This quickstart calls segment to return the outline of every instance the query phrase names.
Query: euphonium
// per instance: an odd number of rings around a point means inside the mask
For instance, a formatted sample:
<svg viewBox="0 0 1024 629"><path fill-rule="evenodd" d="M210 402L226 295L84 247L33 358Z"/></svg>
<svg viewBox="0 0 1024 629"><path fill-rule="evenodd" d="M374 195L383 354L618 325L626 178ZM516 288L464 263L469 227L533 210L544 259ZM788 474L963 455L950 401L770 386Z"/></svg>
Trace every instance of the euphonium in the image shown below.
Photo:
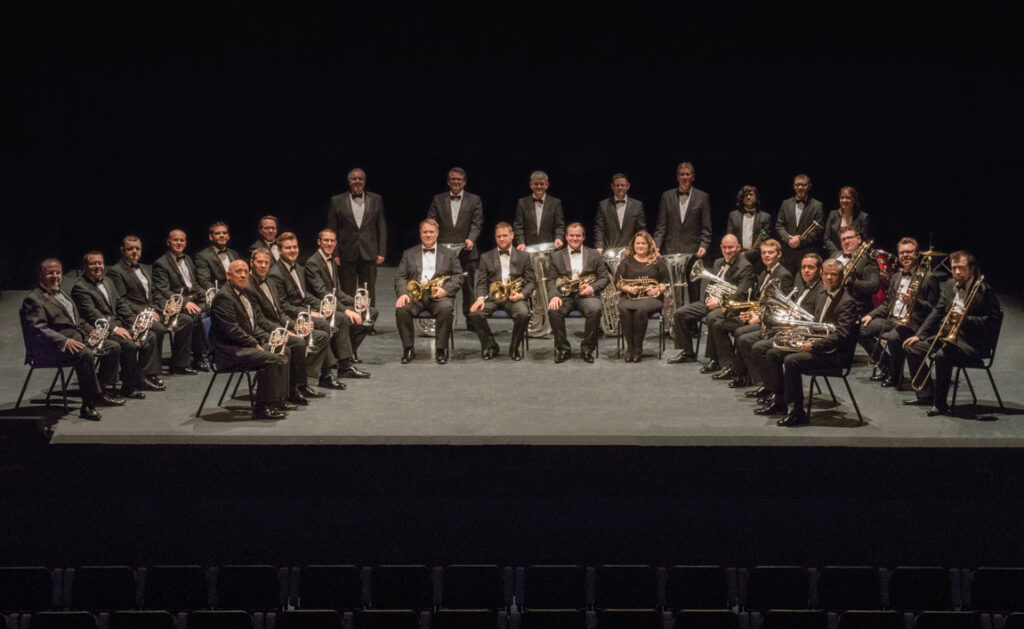
<svg viewBox="0 0 1024 629"><path fill-rule="evenodd" d="M690 277L691 282L703 279L710 283L707 289L708 296L714 298L721 303L733 296L739 287L726 281L722 278L709 271L705 268L702 260L697 260L691 268Z"/></svg>
<svg viewBox="0 0 1024 629"><path fill-rule="evenodd" d="M205 301L207 306L211 306L214 298L219 288L217 279L215 282L215 286L206 290L205 295Z"/></svg>
<svg viewBox="0 0 1024 629"><path fill-rule="evenodd" d="M371 320L370 302L370 298L368 290L368 284L364 283L363 287L357 288L353 297L353 308L360 316L362 320L362 325L369 327L375 323Z"/></svg>
<svg viewBox="0 0 1024 629"><path fill-rule="evenodd" d="M928 379L934 360L933 356L936 346L939 342L955 344L958 338L960 328L985 277L984 275L979 275L975 281L964 302L962 309L955 309L951 306L940 324L936 336L930 345L925 355L929 358L921 364L911 381L912 388L917 391L921 391L926 387Z"/></svg>
<svg viewBox="0 0 1024 629"><path fill-rule="evenodd" d="M493 300L500 303L508 300L513 293L521 291L526 279L522 277L511 279L508 283L504 283L497 281L491 282L488 289L489 295Z"/></svg>
<svg viewBox="0 0 1024 629"><path fill-rule="evenodd" d="M423 295L433 291L431 289L441 287L447 280L451 278L451 275L443 275L431 279L426 282L419 282L415 280L410 280L406 285L407 294L411 300L418 301L422 299Z"/></svg>
<svg viewBox="0 0 1024 629"><path fill-rule="evenodd" d="M96 349L100 348L106 339L110 331L110 321L106 318L99 318L94 323L94 328L89 335L86 343L89 348Z"/></svg>
<svg viewBox="0 0 1024 629"><path fill-rule="evenodd" d="M286 345L288 334L286 329L282 327L276 327L270 335L268 343L270 353L283 354Z"/></svg>
<svg viewBox="0 0 1024 629"><path fill-rule="evenodd" d="M596 274L585 274L573 279L567 276L561 276L556 279L556 285L561 296L569 296L582 290L584 286L592 284L596 279Z"/></svg>
<svg viewBox="0 0 1024 629"><path fill-rule="evenodd" d="M655 279L647 276L633 279L620 279L617 284L617 288L622 291L623 287L628 286L634 287L638 289L635 294L625 293L626 297L631 300L637 300L647 298L647 291L651 288L660 286L660 282Z"/></svg>
<svg viewBox="0 0 1024 629"><path fill-rule="evenodd" d="M856 273L860 265L868 256L871 250L873 243L873 239L860 244L854 252L850 255L850 259L844 267L844 274L841 286L847 286Z"/></svg>
<svg viewBox="0 0 1024 629"><path fill-rule="evenodd" d="M165 304L163 311L164 321L164 325L173 331L176 326L177 318L184 304L183 289L177 293L170 295Z"/></svg>
<svg viewBox="0 0 1024 629"><path fill-rule="evenodd" d="M337 307L337 298L332 289L332 292L325 294L321 301L319 308L319 314L324 318L329 320L331 329L335 329L335 315Z"/></svg>
<svg viewBox="0 0 1024 629"><path fill-rule="evenodd" d="M146 345L148 332L153 324L158 318L157 314L151 309L145 309L136 316L131 329L132 339L139 347Z"/></svg>
<svg viewBox="0 0 1024 629"><path fill-rule="evenodd" d="M829 323L803 320L783 315L773 315L769 324L781 328L773 337L772 342L773 348L783 351L800 351L800 347L805 343L834 336L836 332L836 326Z"/></svg>
<svg viewBox="0 0 1024 629"><path fill-rule="evenodd" d="M814 317L813 314L807 311L791 299L793 294L799 289L794 288L789 295L784 295L776 283L767 288L765 292L762 296L763 308L763 312L767 312L771 315L778 317L783 316L798 320L813 321ZM768 316L763 316L762 320L768 318Z"/></svg>

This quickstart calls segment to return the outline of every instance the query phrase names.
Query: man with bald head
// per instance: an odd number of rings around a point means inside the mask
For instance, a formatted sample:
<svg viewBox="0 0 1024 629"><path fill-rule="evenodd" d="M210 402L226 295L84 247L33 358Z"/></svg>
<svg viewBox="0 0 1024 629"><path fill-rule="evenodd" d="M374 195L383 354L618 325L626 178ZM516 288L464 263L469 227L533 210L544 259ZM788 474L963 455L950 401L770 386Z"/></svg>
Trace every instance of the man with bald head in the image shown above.
<svg viewBox="0 0 1024 629"><path fill-rule="evenodd" d="M163 312L163 305L173 294L182 294L183 305L176 321L164 321L175 334L191 334L191 367L184 365L172 365L170 374L194 374L197 370L208 371L210 367L207 358L207 344L201 326L204 317L208 317L208 310L205 306L205 290L199 281L195 265L191 257L185 253L187 246L187 236L183 230L175 229L168 233L166 253L153 263L153 281L157 302L161 307L157 310ZM190 319L191 326L180 324L185 318Z"/></svg>

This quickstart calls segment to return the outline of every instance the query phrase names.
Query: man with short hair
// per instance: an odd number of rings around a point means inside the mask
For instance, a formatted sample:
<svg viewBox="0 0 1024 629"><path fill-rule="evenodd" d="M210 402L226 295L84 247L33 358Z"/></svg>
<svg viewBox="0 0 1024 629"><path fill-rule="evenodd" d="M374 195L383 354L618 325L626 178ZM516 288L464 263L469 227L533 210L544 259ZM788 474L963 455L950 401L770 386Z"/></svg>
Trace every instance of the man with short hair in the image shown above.
<svg viewBox="0 0 1024 629"><path fill-rule="evenodd" d="M612 196L600 201L595 221L594 238L596 251L601 254L607 249L615 249L627 247L637 232L647 229L643 203L627 195L630 185L625 174L617 173L612 178L611 186Z"/></svg>
<svg viewBox="0 0 1024 629"><path fill-rule="evenodd" d="M483 215L482 202L479 196L466 191L467 175L462 167L454 167L448 172L447 181L449 190L433 197L427 216L437 223L437 242L444 244L462 245L463 249L457 255L458 266L465 274L465 281L460 283L463 297L462 311L468 323L470 309L475 299L475 275L480 254L476 246L483 224Z"/></svg>
<svg viewBox="0 0 1024 629"><path fill-rule="evenodd" d="M602 311L601 293L610 283L606 265L596 250L584 245L585 232L582 224L575 222L569 225L566 232L567 246L551 255L552 277L547 279L549 296L548 315L554 338L555 363L567 362L572 356L565 325L565 318L576 309L584 318L584 336L580 346L581 358L587 363L593 363L598 341L598 332ZM588 276L592 277L591 282L577 282L578 288L568 291L560 291L560 285L565 286Z"/></svg>
<svg viewBox="0 0 1024 629"><path fill-rule="evenodd" d="M272 215L265 215L259 219L258 226L258 238L249 247L249 252L250 256L255 251L260 248L266 248L270 253L274 262L278 260L280 256L276 241L278 233L279 225L278 219Z"/></svg>
<svg viewBox="0 0 1024 629"><path fill-rule="evenodd" d="M712 234L709 196L704 192L692 186L696 174L691 162L682 162L676 167L677 187L664 192L661 197L654 237L655 243L662 255L677 254L692 254L693 258L687 266L686 273L689 274L689 268L695 259L704 257L711 243ZM694 282L689 285L689 297L691 302L699 301L699 283Z"/></svg>
<svg viewBox="0 0 1024 629"><path fill-rule="evenodd" d="M880 282L880 275L879 268L875 260L868 254L863 255L858 262L855 269L848 268L853 256L862 243L862 238L859 232L853 227L841 228L839 235L842 251L833 257L844 265L845 286L857 304L858 314L858 319L873 309L873 298Z"/></svg>
<svg viewBox="0 0 1024 629"><path fill-rule="evenodd" d="M228 225L224 221L219 221L210 226L208 235L211 245L197 253L195 260L196 272L199 283L205 291L212 288L218 288L226 283L226 273L229 263L240 258L239 253L228 247L230 237Z"/></svg>
<svg viewBox="0 0 1024 629"><path fill-rule="evenodd" d="M540 170L532 172L528 182L533 194L520 198L517 202L513 224L514 240L517 249L522 250L529 245L553 242L556 249L562 247L565 234L565 225L561 201L547 194L549 179L547 174Z"/></svg>
<svg viewBox="0 0 1024 629"><path fill-rule="evenodd" d="M811 196L812 182L807 174L797 174L793 181L794 196L782 201L775 223L775 229L779 239L783 244L783 253L782 264L795 275L804 256L808 253L820 253L824 231L824 210L821 202Z"/></svg>
<svg viewBox="0 0 1024 629"><path fill-rule="evenodd" d="M153 281L158 303L164 303L174 294L181 294L183 303L181 310L176 317L164 322L177 335L191 329L190 339L191 345L191 367L172 364L170 374L193 374L197 371L209 371L210 367L207 357L207 347L206 338L202 327L204 318L208 319L208 310L205 299L205 290L199 282L196 267L191 258L185 252L187 245L187 236L183 230L175 229L169 232L167 242L168 251L155 261L153 267Z"/></svg>
<svg viewBox="0 0 1024 629"><path fill-rule="evenodd" d="M495 228L494 234L497 247L481 256L477 275L476 300L470 309L471 327L480 339L483 360L489 360L496 356L500 351L488 324L488 319L497 309L503 309L514 322L509 349L510 358L519 362L522 358L520 346L528 328L531 316L527 301L535 290L534 271L528 254L512 248L514 236L512 228L507 222L499 222ZM504 299L498 300L488 291L492 283L505 284L506 294ZM513 282L521 282L521 286L514 290L506 288Z"/></svg>
<svg viewBox="0 0 1024 629"><path fill-rule="evenodd" d="M340 288L350 295L354 295L358 287L367 284L371 305L375 305L375 290L377 266L385 261L387 229L381 195L366 190L366 173L360 168L353 168L347 175L349 191L330 198L326 227L335 231L338 242L336 257L340 272Z"/></svg>

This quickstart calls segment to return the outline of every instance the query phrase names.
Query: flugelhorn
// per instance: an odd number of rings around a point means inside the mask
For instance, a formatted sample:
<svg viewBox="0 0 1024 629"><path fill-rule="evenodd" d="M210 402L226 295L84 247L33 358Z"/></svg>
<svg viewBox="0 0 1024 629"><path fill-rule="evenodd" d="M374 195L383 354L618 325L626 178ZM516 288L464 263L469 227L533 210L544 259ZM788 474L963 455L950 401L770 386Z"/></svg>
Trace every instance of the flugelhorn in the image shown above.
<svg viewBox="0 0 1024 629"><path fill-rule="evenodd" d="M730 283L706 269L702 260L697 260L691 268L689 279L691 282L703 279L710 283L707 289L708 296L716 299L719 303L723 303L734 295L739 288L735 285Z"/></svg>
<svg viewBox="0 0 1024 629"><path fill-rule="evenodd" d="M133 322L131 330L132 340L141 347L147 343L148 333L151 328L153 323L157 320L158 316L153 310L147 308L138 314Z"/></svg>
<svg viewBox="0 0 1024 629"><path fill-rule="evenodd" d="M168 327L170 331L174 330L176 326L178 316L184 305L183 289L177 293L170 295L166 301L163 309L164 325Z"/></svg>
<svg viewBox="0 0 1024 629"><path fill-rule="evenodd" d="M434 288L440 288L447 280L451 278L451 275L442 275L431 279L425 282L421 282L414 280L410 280L407 284L406 288L407 294L412 301L420 301L423 295L433 291Z"/></svg>
<svg viewBox="0 0 1024 629"><path fill-rule="evenodd" d="M500 303L505 302L510 298L513 293L520 292L525 282L525 278L519 277L505 283L498 281L491 282L488 289L489 296L495 301Z"/></svg>
<svg viewBox="0 0 1024 629"><path fill-rule="evenodd" d="M912 388L916 391L921 391L926 388L934 360L933 354L939 342L955 344L958 338L960 328L985 277L984 275L979 275L975 281L964 302L962 309L950 306L940 325L936 335L925 354L927 360L922 362L911 381Z"/></svg>
<svg viewBox="0 0 1024 629"><path fill-rule="evenodd" d="M581 275L575 279L572 279L568 276L561 276L556 279L556 285L561 296L565 297L580 292L584 286L591 285L596 279L596 275L591 273Z"/></svg>
<svg viewBox="0 0 1024 629"><path fill-rule="evenodd" d="M661 283L656 279L644 276L639 278L627 279L620 279L616 285L619 290L624 293L629 300L636 300L648 298L647 291L651 288L660 287ZM636 293L631 294L622 289L627 286L637 288Z"/></svg>

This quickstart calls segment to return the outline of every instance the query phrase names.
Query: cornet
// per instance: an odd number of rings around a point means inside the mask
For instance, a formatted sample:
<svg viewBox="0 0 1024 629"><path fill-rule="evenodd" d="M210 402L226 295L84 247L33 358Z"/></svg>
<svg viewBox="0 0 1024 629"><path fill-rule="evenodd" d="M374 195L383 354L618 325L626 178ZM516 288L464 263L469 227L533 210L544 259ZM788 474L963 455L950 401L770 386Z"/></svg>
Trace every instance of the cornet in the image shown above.
<svg viewBox="0 0 1024 629"><path fill-rule="evenodd" d="M146 309L139 313L136 317L132 325L131 332L133 341L142 348L147 343L148 333L152 325L158 318L157 314L152 309Z"/></svg>
<svg viewBox="0 0 1024 629"><path fill-rule="evenodd" d="M312 334L313 327L311 315L308 311L301 311L296 317L293 327L296 334L300 336L308 338L306 353L308 354L315 350Z"/></svg>
<svg viewBox="0 0 1024 629"><path fill-rule="evenodd" d="M371 317L370 302L370 298L368 290L368 284L364 283L363 287L356 289L353 299L353 304L354 310L361 316L363 326L372 327L374 323Z"/></svg>
<svg viewBox="0 0 1024 629"><path fill-rule="evenodd" d="M268 343L270 353L283 354L287 342L288 334L287 330L282 327L276 327L271 334Z"/></svg>
<svg viewBox="0 0 1024 629"><path fill-rule="evenodd" d="M163 310L164 320L164 325L168 327L170 331L174 330L176 326L178 316L184 304L183 289L177 293L170 295L166 302Z"/></svg>
<svg viewBox="0 0 1024 629"><path fill-rule="evenodd" d="M656 279L648 277L642 277L633 279L620 279L617 284L617 288L624 293L629 300L638 300L648 298L647 291L651 288L660 287L661 283ZM637 288L636 294L625 293L622 288L628 286Z"/></svg>
<svg viewBox="0 0 1024 629"><path fill-rule="evenodd" d="M333 290L331 291L333 292L325 294L319 307L319 314L325 319L329 318L331 331L335 330L335 315L337 307L337 298Z"/></svg>
<svg viewBox="0 0 1024 629"><path fill-rule="evenodd" d="M99 318L94 323L94 328L89 335L86 343L89 348L99 350L110 332L110 321L106 318Z"/></svg>

